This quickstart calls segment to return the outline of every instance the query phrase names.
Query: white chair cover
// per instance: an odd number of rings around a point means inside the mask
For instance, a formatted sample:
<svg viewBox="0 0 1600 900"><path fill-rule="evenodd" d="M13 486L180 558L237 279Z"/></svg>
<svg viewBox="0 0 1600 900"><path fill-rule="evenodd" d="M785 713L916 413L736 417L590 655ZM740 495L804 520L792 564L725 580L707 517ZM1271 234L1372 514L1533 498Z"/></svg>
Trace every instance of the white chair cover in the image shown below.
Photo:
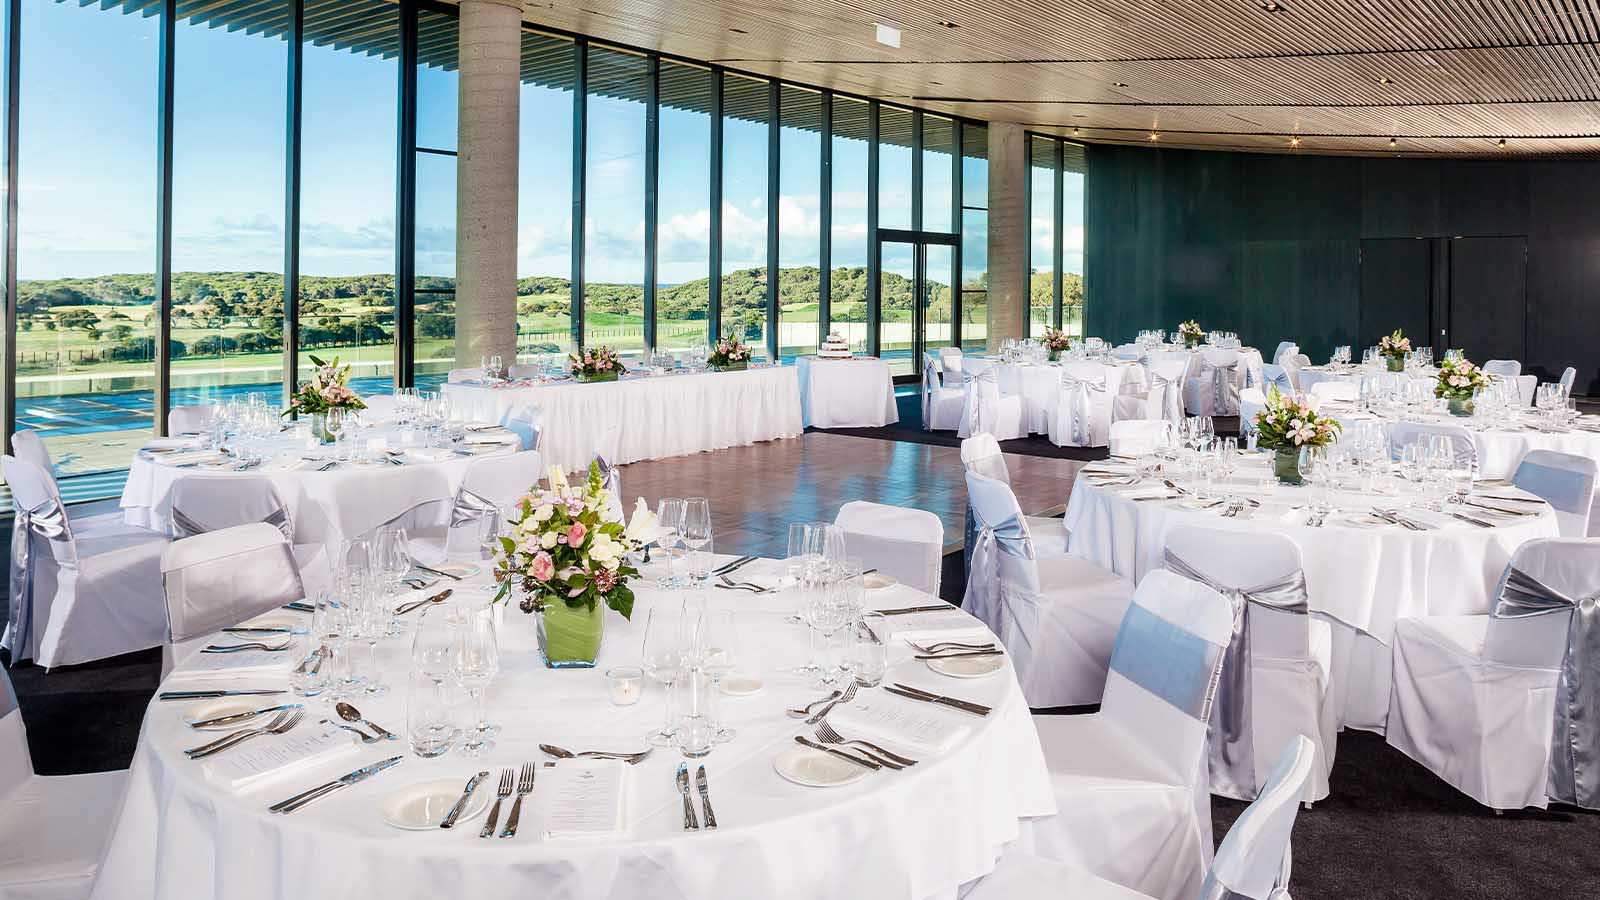
<svg viewBox="0 0 1600 900"><path fill-rule="evenodd" d="M169 641L166 670L188 656L218 631L306 597L293 551L287 539L275 527L261 522L213 531L175 541L167 547L162 563Z"/></svg>
<svg viewBox="0 0 1600 900"><path fill-rule="evenodd" d="M29 462L41 469L48 477L53 491L55 487L54 468L52 459L38 432L31 430L22 430L14 433L12 437L13 454L19 459Z"/></svg>
<svg viewBox="0 0 1600 900"><path fill-rule="evenodd" d="M1319 381L1311 385L1310 395L1323 402L1337 401L1354 402L1359 401L1359 385L1351 381Z"/></svg>
<svg viewBox="0 0 1600 900"><path fill-rule="evenodd" d="M1184 419L1184 377L1188 367L1188 360L1184 354L1167 352L1152 355L1149 365L1149 379L1146 418L1161 419L1176 424Z"/></svg>
<svg viewBox="0 0 1600 900"><path fill-rule="evenodd" d="M981 433L961 441L963 468L1010 485L1009 473L1001 450L993 435ZM1032 517L1024 515L1036 555L1041 558L1063 555L1067 552L1068 535L1063 518ZM966 508L965 525L963 534L964 564L970 569L971 555L978 533L969 496Z"/></svg>
<svg viewBox="0 0 1600 900"><path fill-rule="evenodd" d="M169 410L167 433L172 435L195 434L209 432L218 406L213 403L176 406Z"/></svg>
<svg viewBox="0 0 1600 900"><path fill-rule="evenodd" d="M1398 460L1402 457L1403 448L1420 439L1436 434L1445 436L1450 442L1456 467L1476 469L1477 456L1476 447L1471 434L1464 426L1446 423L1404 422L1394 422L1389 429L1390 452L1392 458Z"/></svg>
<svg viewBox="0 0 1600 900"><path fill-rule="evenodd" d="M1266 409L1266 398L1261 388L1251 387L1241 390L1240 395L1239 426L1240 436L1244 437L1257 432L1256 416Z"/></svg>
<svg viewBox="0 0 1600 900"><path fill-rule="evenodd" d="M996 370L991 364L978 368L969 365L964 371L964 406L958 436L964 438L983 432L993 434L997 440L1008 440L1027 436L1023 424L1023 399L1020 395L1002 396L999 390Z"/></svg>
<svg viewBox="0 0 1600 900"><path fill-rule="evenodd" d="M1060 388L1056 403L1048 414L1048 437L1055 446L1098 447L1107 445L1112 417L1112 404L1120 382L1120 369L1096 363L1069 363L1061 367Z"/></svg>
<svg viewBox="0 0 1600 900"><path fill-rule="evenodd" d="M479 527L484 515L511 507L544 475L538 451L523 451L511 455L487 457L473 460L452 500L443 547L436 545L436 535L425 534L420 541L408 534L414 555L426 562L439 562L447 558L472 554L479 549Z"/></svg>
<svg viewBox="0 0 1600 900"><path fill-rule="evenodd" d="M163 536L122 525L120 513L69 520L52 477L37 465L11 456L0 457L0 468L11 491L15 516L11 543L10 602L4 645L9 648L13 664L30 658L47 667L81 663L162 645L167 630L161 600L160 560L166 541Z"/></svg>
<svg viewBox="0 0 1600 900"><path fill-rule="evenodd" d="M1210 800L1206 785L1205 744L1213 692L1232 633L1233 612L1229 600L1210 588L1163 570L1154 570L1142 580L1116 635L1100 711L1089 715L1033 717L1052 778L1058 814L1023 822L1017 849L1085 869L1121 885L1164 900L1197 897L1212 851Z"/></svg>
<svg viewBox="0 0 1600 900"><path fill-rule="evenodd" d="M927 353L924 359L922 385L922 420L924 430L958 430L961 425L963 408L965 404L965 392L959 388L946 387L941 371L949 373L938 355ZM959 364L960 356L949 357ZM959 375L959 369L954 371Z"/></svg>
<svg viewBox="0 0 1600 900"><path fill-rule="evenodd" d="M1281 394L1288 396L1295 393L1295 386L1286 369L1280 365L1266 364L1262 366L1264 383L1260 389L1264 394L1270 387L1275 386Z"/></svg>
<svg viewBox="0 0 1600 900"><path fill-rule="evenodd" d="M1278 365L1282 367L1290 381L1293 393L1298 393L1302 391L1303 387L1300 375L1302 369L1311 365L1308 355L1296 352L1287 354L1280 358Z"/></svg>
<svg viewBox="0 0 1600 900"><path fill-rule="evenodd" d="M1559 381L1564 396L1571 397L1574 388L1577 375L1577 370L1570 366L1564 369Z"/></svg>
<svg viewBox="0 0 1600 900"><path fill-rule="evenodd" d="M948 367L951 360L955 360L959 362L963 357L963 352L960 347L950 346L938 348L937 353L942 365Z"/></svg>
<svg viewBox="0 0 1600 900"><path fill-rule="evenodd" d="M397 417L398 411L398 400L391 392L382 394L364 395L361 397L367 408L359 414L363 422L368 424L391 421Z"/></svg>
<svg viewBox="0 0 1600 900"><path fill-rule="evenodd" d="M1156 419L1130 419L1116 422L1111 425L1109 438L1110 454L1114 457L1135 457L1151 454L1158 450L1171 426L1167 421Z"/></svg>
<svg viewBox="0 0 1600 900"><path fill-rule="evenodd" d="M522 404L506 408L500 423L506 429L518 435L523 450L536 450L539 446L541 431L542 409L538 404Z"/></svg>
<svg viewBox="0 0 1600 900"><path fill-rule="evenodd" d="M1116 359L1120 360L1135 361L1140 359L1144 354L1143 348L1135 344L1121 344L1111 350L1111 356Z"/></svg>
<svg viewBox="0 0 1600 900"><path fill-rule="evenodd" d="M170 492L171 512L170 534L176 539L252 523L267 523L292 542L295 534L286 507L269 478L232 475L201 476L177 479Z"/></svg>
<svg viewBox="0 0 1600 900"><path fill-rule="evenodd" d="M1277 749L1298 733L1317 740L1318 763L1304 799L1309 803L1327 796L1336 740L1336 709L1329 701L1332 637L1328 623L1311 618L1299 548L1285 536L1263 533L1242 544L1239 533L1180 523L1165 534L1165 568L1182 576L1203 583L1229 598L1234 610L1234 632L1212 710L1208 744L1211 790L1217 794L1243 800L1253 799L1269 773L1269 763Z"/></svg>
<svg viewBox="0 0 1600 900"><path fill-rule="evenodd" d="M1517 360L1492 359L1485 362L1482 367L1485 374L1505 376L1515 378L1521 374L1521 363Z"/></svg>
<svg viewBox="0 0 1600 900"><path fill-rule="evenodd" d="M460 383L478 381L483 378L483 370L480 368L458 368L449 370L447 377L447 383Z"/></svg>
<svg viewBox="0 0 1600 900"><path fill-rule="evenodd" d="M1561 537L1589 537L1596 524L1595 516L1597 466L1594 460L1578 455L1546 450L1535 450L1527 453L1520 462L1512 478L1513 484L1542 498L1553 506Z"/></svg>
<svg viewBox="0 0 1600 900"><path fill-rule="evenodd" d="M860 559L865 567L892 577L901 583L934 596L939 596L943 546L943 526L938 516L928 511L862 501L852 501L842 505L834 521L843 530L848 555Z"/></svg>
<svg viewBox="0 0 1600 900"><path fill-rule="evenodd" d="M1198 370L1185 384L1185 404L1188 410L1197 415L1226 416L1237 415L1241 354L1236 350L1204 349L1199 351Z"/></svg>
<svg viewBox="0 0 1600 900"><path fill-rule="evenodd" d="M1271 359L1271 364L1281 366L1281 361L1286 353L1299 353L1299 347L1295 342L1289 341L1282 341L1275 350Z"/></svg>
<svg viewBox="0 0 1600 900"><path fill-rule="evenodd" d="M1600 674L1594 670L1600 657L1600 598L1594 573L1600 570L1600 542L1565 538L1532 540L1518 547L1501 581L1491 615L1403 619L1396 625L1393 648L1393 679L1387 729L1387 741L1470 797L1493 809L1544 808L1551 799L1593 809L1600 808Z"/></svg>

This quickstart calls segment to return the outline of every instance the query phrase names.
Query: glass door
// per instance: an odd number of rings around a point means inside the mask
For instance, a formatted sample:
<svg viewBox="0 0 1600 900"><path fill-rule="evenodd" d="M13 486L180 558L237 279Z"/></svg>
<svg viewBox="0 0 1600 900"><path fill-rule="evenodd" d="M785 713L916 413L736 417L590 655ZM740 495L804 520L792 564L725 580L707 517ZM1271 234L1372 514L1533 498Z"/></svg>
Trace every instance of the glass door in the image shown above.
<svg viewBox="0 0 1600 900"><path fill-rule="evenodd" d="M920 360L924 352L955 345L956 333L953 283L956 235L951 234L883 229L879 231L878 254L878 294L880 315L878 322L878 354L888 362L894 377L914 380L921 373Z"/></svg>

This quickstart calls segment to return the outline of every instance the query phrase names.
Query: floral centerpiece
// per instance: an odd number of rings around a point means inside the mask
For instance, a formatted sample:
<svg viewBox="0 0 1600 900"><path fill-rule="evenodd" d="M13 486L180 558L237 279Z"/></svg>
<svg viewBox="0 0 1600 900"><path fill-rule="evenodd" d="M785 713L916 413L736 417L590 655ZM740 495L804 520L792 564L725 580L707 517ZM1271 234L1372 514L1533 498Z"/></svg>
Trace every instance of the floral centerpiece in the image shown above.
<svg viewBox="0 0 1600 900"><path fill-rule="evenodd" d="M623 368L616 350L604 344L590 348L585 348L581 354L569 354L569 371L579 382L616 381Z"/></svg>
<svg viewBox="0 0 1600 900"><path fill-rule="evenodd" d="M1405 357L1412 349L1411 341L1405 337L1400 329L1396 329L1393 333L1381 338L1378 349L1380 354L1385 358L1388 370L1392 372L1399 372L1404 371Z"/></svg>
<svg viewBox="0 0 1600 900"><path fill-rule="evenodd" d="M729 371L746 369L752 356L751 349L736 338L728 337L718 341L707 356L707 364L719 370Z"/></svg>
<svg viewBox="0 0 1600 900"><path fill-rule="evenodd" d="M300 386L283 412L283 416L308 417L313 434L320 443L331 443L334 436L327 430L327 416L330 410L353 412L367 409L366 404L348 385L350 366L340 364L337 356L329 363L314 355L308 357L316 367L310 379Z"/></svg>
<svg viewBox="0 0 1600 900"><path fill-rule="evenodd" d="M1435 396L1447 400L1450 413L1459 416L1470 415L1473 410L1473 399L1476 392L1488 384L1489 378L1482 370L1464 357L1457 357L1453 359L1448 358L1441 362L1434 390Z"/></svg>
<svg viewBox="0 0 1600 900"><path fill-rule="evenodd" d="M1196 348L1204 338L1206 333L1193 319L1180 323L1178 330L1178 334L1186 347L1191 349Z"/></svg>
<svg viewBox="0 0 1600 900"><path fill-rule="evenodd" d="M559 465L549 469L548 488L531 490L515 504L509 518L509 534L501 536L494 557L494 576L500 587L495 602L520 594L519 607L526 613L538 613L538 646L548 668L593 667L603 634L603 604L629 619L635 599L628 582L640 573L625 557L640 548L655 531L655 518L641 497L630 522L625 524L596 464L591 464L585 481L570 485Z"/></svg>
<svg viewBox="0 0 1600 900"><path fill-rule="evenodd" d="M1050 360L1058 360L1061 354L1069 349L1071 340L1069 336L1064 330L1047 327L1040 336L1040 342L1049 352Z"/></svg>
<svg viewBox="0 0 1600 900"><path fill-rule="evenodd" d="M1262 411L1256 414L1255 425L1258 437L1257 446L1274 450L1274 474L1282 483L1301 484L1300 463L1302 449L1326 446L1338 437L1341 425L1334 418L1318 415L1316 399L1294 395L1285 395L1277 389L1273 388Z"/></svg>

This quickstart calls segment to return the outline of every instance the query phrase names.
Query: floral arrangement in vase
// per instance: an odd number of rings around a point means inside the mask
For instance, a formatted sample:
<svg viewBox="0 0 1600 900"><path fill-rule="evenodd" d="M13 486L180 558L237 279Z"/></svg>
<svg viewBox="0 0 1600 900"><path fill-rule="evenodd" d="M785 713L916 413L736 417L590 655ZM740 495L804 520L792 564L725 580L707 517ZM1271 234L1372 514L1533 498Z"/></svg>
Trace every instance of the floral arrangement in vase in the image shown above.
<svg viewBox="0 0 1600 900"><path fill-rule="evenodd" d="M1257 447L1274 450L1274 473L1281 482L1300 484L1300 454L1303 449L1326 446L1338 437L1342 426L1333 418L1319 415L1314 398L1285 394L1273 387L1262 411L1256 414Z"/></svg>
<svg viewBox="0 0 1600 900"><path fill-rule="evenodd" d="M519 607L526 613L539 613L538 644L547 666L554 668L594 665L603 631L603 607L609 607L629 619L635 599L628 582L640 573L626 558L650 540L656 531L656 518L640 497L631 521L625 524L596 464L590 465L586 480L570 485L559 465L549 469L547 489L534 488L514 505L494 556L494 576L499 586L495 602L520 594Z"/></svg>
<svg viewBox="0 0 1600 900"><path fill-rule="evenodd" d="M718 340L707 357L707 364L721 370L739 370L747 368L752 355L751 349L736 338L729 337Z"/></svg>
<svg viewBox="0 0 1600 900"><path fill-rule="evenodd" d="M1187 348L1196 348L1204 338L1206 333L1195 320L1191 319L1181 323L1178 328L1178 334Z"/></svg>
<svg viewBox="0 0 1600 900"><path fill-rule="evenodd" d="M1399 372L1404 370L1405 356L1413 350L1410 340L1403 335L1402 330L1397 329L1390 334L1381 338L1378 349L1380 354L1385 358L1388 370L1392 372Z"/></svg>
<svg viewBox="0 0 1600 900"><path fill-rule="evenodd" d="M1040 342L1049 352L1050 359L1055 360L1059 358L1060 354L1070 349L1071 338L1064 330L1047 327L1040 336Z"/></svg>
<svg viewBox="0 0 1600 900"><path fill-rule="evenodd" d="M1471 414L1475 393L1488 384L1489 378L1481 369L1462 356L1444 359L1440 364L1434 391L1435 397L1447 400L1450 413L1458 416Z"/></svg>
<svg viewBox="0 0 1600 900"><path fill-rule="evenodd" d="M569 354L569 371L579 382L616 381L623 368L616 350L606 345L600 345L590 348L585 348L581 354Z"/></svg>
<svg viewBox="0 0 1600 900"><path fill-rule="evenodd" d="M319 442L328 443L333 439L326 426L326 416L331 409L352 412L367 409L366 404L348 385L350 370L349 365L341 365L337 356L330 362L310 354L309 359L316 367L310 379L300 386L283 412L284 416L309 416L312 432Z"/></svg>

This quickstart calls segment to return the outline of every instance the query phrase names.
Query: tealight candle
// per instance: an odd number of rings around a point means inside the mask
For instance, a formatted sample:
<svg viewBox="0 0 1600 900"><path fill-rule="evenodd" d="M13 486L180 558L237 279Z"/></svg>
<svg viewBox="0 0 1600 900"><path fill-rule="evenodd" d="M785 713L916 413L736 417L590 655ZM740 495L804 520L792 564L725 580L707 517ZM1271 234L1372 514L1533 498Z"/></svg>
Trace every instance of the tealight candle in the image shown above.
<svg viewBox="0 0 1600 900"><path fill-rule="evenodd" d="M606 671L606 676L610 699L613 705L628 706L636 704L641 697L643 684L643 671L636 667L614 667Z"/></svg>

